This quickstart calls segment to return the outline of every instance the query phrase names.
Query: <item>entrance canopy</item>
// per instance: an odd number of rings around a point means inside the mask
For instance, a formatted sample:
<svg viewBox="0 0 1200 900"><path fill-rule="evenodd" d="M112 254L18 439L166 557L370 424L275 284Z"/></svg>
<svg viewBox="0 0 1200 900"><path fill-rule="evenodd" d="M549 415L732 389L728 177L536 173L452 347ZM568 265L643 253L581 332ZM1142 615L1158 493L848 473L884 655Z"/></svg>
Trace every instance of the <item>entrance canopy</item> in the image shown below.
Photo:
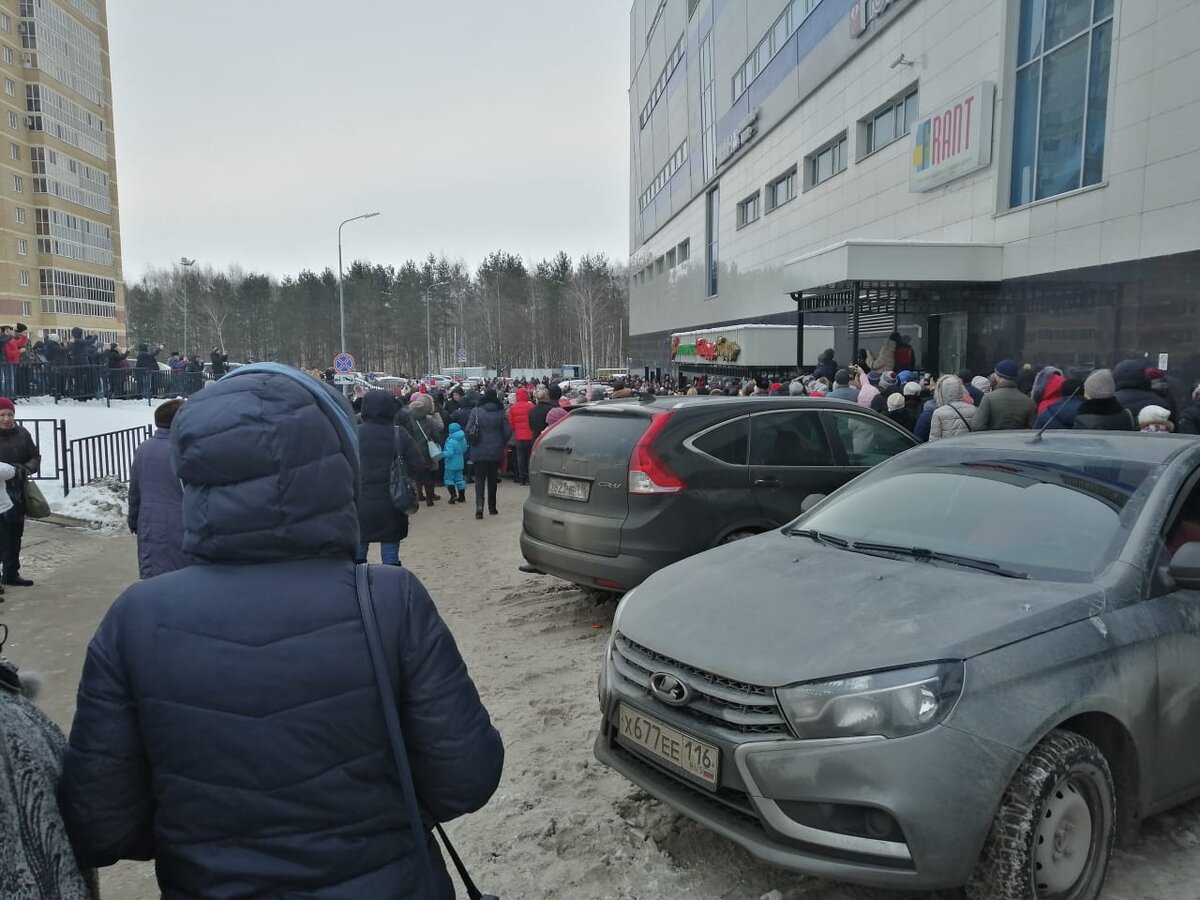
<svg viewBox="0 0 1200 900"><path fill-rule="evenodd" d="M806 313L849 314L852 346L857 349L863 316L874 321L890 316L892 329L901 315L929 316L990 308L998 302L998 287L1003 275L1003 245L905 241L849 240L792 260L784 265L784 289L797 304L798 323L802 325Z"/></svg>

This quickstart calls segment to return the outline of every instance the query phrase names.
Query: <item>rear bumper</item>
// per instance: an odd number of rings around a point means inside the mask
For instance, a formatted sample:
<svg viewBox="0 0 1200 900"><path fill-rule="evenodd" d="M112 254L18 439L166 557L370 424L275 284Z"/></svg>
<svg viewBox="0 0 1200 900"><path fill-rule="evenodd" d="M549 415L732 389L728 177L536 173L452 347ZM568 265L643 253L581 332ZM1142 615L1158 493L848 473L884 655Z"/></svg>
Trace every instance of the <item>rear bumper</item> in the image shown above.
<svg viewBox="0 0 1200 900"><path fill-rule="evenodd" d="M674 560L655 561L628 555L607 557L566 548L535 539L523 530L520 537L520 549L526 561L544 573L587 587L618 592L613 586L603 587L597 584L597 578L620 585L625 591L635 587L656 571Z"/></svg>

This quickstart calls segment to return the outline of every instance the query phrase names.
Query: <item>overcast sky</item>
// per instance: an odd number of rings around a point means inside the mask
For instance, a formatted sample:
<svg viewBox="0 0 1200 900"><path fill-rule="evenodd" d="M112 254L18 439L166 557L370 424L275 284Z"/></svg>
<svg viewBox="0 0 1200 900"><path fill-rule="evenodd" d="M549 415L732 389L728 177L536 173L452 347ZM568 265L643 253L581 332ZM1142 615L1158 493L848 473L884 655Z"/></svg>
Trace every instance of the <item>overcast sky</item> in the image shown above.
<svg viewBox="0 0 1200 900"><path fill-rule="evenodd" d="M563 249L573 256L599 250L623 261L628 251L628 0L293 0L251 0L215 5L209 0L108 0L123 268L132 283L150 266L165 266L184 255L220 269L231 263L280 275L337 266L337 223L353 215L379 210L380 217L347 225L343 233L344 256L392 264L441 252L474 266L488 251L501 248L537 260Z"/></svg>

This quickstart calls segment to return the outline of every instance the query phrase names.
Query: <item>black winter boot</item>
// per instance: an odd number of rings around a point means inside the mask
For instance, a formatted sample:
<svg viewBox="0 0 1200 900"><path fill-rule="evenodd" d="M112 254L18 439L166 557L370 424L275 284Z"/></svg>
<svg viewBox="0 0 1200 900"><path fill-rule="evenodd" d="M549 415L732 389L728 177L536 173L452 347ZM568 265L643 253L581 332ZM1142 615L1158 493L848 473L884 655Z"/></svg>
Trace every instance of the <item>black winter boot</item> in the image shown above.
<svg viewBox="0 0 1200 900"><path fill-rule="evenodd" d="M452 486L448 490L450 495L448 501L448 505L454 505L457 501L455 490Z"/></svg>

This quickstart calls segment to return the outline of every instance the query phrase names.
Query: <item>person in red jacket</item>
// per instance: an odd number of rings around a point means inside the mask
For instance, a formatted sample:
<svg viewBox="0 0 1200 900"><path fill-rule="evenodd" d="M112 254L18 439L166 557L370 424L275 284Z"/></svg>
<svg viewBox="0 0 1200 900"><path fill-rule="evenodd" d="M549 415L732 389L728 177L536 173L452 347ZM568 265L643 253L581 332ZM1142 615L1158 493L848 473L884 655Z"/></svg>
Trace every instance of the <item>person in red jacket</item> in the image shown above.
<svg viewBox="0 0 1200 900"><path fill-rule="evenodd" d="M516 445L517 471L517 483L528 486L528 468L533 436L529 415L535 406L529 401L528 392L524 387L516 390L516 400L509 408L507 413Z"/></svg>
<svg viewBox="0 0 1200 900"><path fill-rule="evenodd" d="M22 323L17 323L15 334L13 327L8 325L0 326L0 344L3 348L3 377L0 381L0 392L5 396L17 396L16 379L17 367L21 360L21 354L27 345L27 338L25 334L27 327Z"/></svg>

